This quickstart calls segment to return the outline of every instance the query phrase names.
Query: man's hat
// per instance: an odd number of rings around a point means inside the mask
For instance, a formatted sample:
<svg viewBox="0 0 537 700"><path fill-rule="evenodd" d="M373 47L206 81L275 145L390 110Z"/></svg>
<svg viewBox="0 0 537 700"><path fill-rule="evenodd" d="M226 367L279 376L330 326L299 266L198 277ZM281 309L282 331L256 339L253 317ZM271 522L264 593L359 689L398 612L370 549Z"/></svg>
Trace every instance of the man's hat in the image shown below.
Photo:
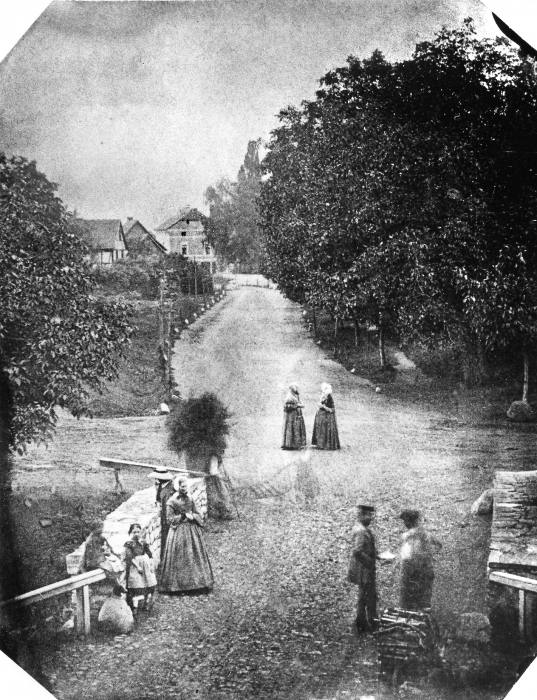
<svg viewBox="0 0 537 700"><path fill-rule="evenodd" d="M373 513L375 512L375 508L374 506L361 504L357 506L359 510L364 513Z"/></svg>
<svg viewBox="0 0 537 700"><path fill-rule="evenodd" d="M400 514L399 518L404 521L408 521L415 522L420 519L420 511L413 509L404 509Z"/></svg>
<svg viewBox="0 0 537 700"><path fill-rule="evenodd" d="M147 475L151 478L164 481L168 481L173 479L173 475L164 467L156 466L154 471Z"/></svg>

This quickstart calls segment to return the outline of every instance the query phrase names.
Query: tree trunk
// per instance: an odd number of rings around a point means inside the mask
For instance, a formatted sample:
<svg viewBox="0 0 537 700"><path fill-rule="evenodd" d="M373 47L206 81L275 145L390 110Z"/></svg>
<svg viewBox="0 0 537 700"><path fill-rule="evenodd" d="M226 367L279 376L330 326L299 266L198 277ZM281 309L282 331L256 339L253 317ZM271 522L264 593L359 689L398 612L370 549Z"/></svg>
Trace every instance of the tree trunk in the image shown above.
<svg viewBox="0 0 537 700"><path fill-rule="evenodd" d="M358 319L354 318L354 344L356 348L358 347L359 343L359 326Z"/></svg>
<svg viewBox="0 0 537 700"><path fill-rule="evenodd" d="M529 385L529 370L530 366L528 353L524 352L523 359L524 357L524 376L523 391L522 400L524 403L528 403Z"/></svg>
<svg viewBox="0 0 537 700"><path fill-rule="evenodd" d="M194 285L195 293L196 301L198 296L197 276L197 267L195 262L194 265Z"/></svg>
<svg viewBox="0 0 537 700"><path fill-rule="evenodd" d="M463 335L462 342L462 350L463 354L462 361L463 380L466 387L470 387L480 385L486 380L487 374L486 359L482 344L473 332L469 331Z"/></svg>
<svg viewBox="0 0 537 700"><path fill-rule="evenodd" d="M318 338L317 337L317 325L316 312L316 308L314 305L312 310L313 312L313 323L314 339Z"/></svg>
<svg viewBox="0 0 537 700"><path fill-rule="evenodd" d="M384 326L379 322L378 333L378 347L380 363L381 369L385 369L386 365L385 342L385 333Z"/></svg>
<svg viewBox="0 0 537 700"><path fill-rule="evenodd" d="M162 354L164 353L165 344L164 346L165 336L164 327L165 323L164 310L164 290L165 286L163 277L161 277L159 284L159 295L158 318L158 338L159 348Z"/></svg>
<svg viewBox="0 0 537 700"><path fill-rule="evenodd" d="M335 317L334 326L334 357L337 357L338 353L338 322L339 320L337 316Z"/></svg>

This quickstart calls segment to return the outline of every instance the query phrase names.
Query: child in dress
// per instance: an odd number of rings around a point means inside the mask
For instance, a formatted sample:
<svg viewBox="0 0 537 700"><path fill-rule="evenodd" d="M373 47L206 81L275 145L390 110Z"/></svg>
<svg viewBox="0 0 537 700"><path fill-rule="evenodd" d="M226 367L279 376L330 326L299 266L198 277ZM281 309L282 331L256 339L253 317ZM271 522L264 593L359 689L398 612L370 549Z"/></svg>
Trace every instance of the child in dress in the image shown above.
<svg viewBox="0 0 537 700"><path fill-rule="evenodd" d="M141 527L137 522L129 527L129 534L131 539L126 542L124 547L125 571L125 580L127 592L127 601L133 612L134 617L138 615L140 601L143 601L142 610L150 610L153 603L153 596L157 582L155 575L151 550L147 544L141 540Z"/></svg>

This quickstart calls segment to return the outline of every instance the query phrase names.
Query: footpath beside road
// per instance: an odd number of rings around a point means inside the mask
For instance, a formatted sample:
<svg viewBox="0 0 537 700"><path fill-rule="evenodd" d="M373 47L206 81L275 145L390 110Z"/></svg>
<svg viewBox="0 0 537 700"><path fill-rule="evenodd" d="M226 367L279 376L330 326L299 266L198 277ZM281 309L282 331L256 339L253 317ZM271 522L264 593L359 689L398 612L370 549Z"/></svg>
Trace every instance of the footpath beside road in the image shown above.
<svg viewBox="0 0 537 700"><path fill-rule="evenodd" d="M291 380L300 385L309 439L322 381L332 383L342 446L339 452L312 451L309 463L320 483L320 492L312 507L303 507L299 491L291 489L285 498L248 499L238 504L241 520L207 524L206 535L216 580L214 594L197 597L158 597L153 614L141 620L132 636L71 641L45 660L45 669L52 678L56 695L65 700L85 697L111 699L171 698L230 699L392 697L377 684L371 638L356 639L351 632L355 593L345 581L350 533L358 501L377 505L376 531L380 548L398 552L402 528L397 516L402 508L414 507L423 511L427 525L445 545L438 563L433 603L442 626L451 624L460 612L485 611L489 523L469 516L470 504L489 484L494 469L523 467L531 448L533 435L513 435L499 428L463 426L442 414L399 403L341 367L314 344L303 323L300 309L272 289L238 288L183 333L175 348L174 371L182 396L214 390L233 412L233 425L224 467L239 487L287 480L292 487L296 454L280 450L284 395ZM394 563L379 568L380 605L397 603L397 571ZM160 426L149 441L138 437L146 452L128 455L140 459L161 455L166 462L165 433ZM476 698L474 691L452 693L435 690L430 698ZM121 455L129 440L127 429L122 435ZM503 697L500 690L481 697Z"/></svg>

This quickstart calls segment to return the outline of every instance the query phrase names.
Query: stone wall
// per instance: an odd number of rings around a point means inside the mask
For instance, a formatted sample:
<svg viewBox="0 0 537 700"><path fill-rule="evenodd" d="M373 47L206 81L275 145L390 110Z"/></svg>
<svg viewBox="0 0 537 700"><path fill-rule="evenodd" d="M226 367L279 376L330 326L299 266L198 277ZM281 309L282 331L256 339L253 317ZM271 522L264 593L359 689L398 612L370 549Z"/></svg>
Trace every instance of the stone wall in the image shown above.
<svg viewBox="0 0 537 700"><path fill-rule="evenodd" d="M494 498L489 565L490 569L499 569L521 575L526 575L537 571L537 471L516 472L498 471L495 476L494 487Z"/></svg>
<svg viewBox="0 0 537 700"><path fill-rule="evenodd" d="M146 489L136 492L127 500L105 518L103 532L113 551L120 558L122 554L125 542L129 539L128 532L129 526L133 523L139 523L151 549L156 566L160 563L160 508L155 502L155 488L153 486ZM193 499L200 514L205 518L207 513L207 498L204 478L189 478L187 481L190 494ZM84 547L83 543L79 548L66 557L67 571L69 575L76 575L79 571Z"/></svg>

